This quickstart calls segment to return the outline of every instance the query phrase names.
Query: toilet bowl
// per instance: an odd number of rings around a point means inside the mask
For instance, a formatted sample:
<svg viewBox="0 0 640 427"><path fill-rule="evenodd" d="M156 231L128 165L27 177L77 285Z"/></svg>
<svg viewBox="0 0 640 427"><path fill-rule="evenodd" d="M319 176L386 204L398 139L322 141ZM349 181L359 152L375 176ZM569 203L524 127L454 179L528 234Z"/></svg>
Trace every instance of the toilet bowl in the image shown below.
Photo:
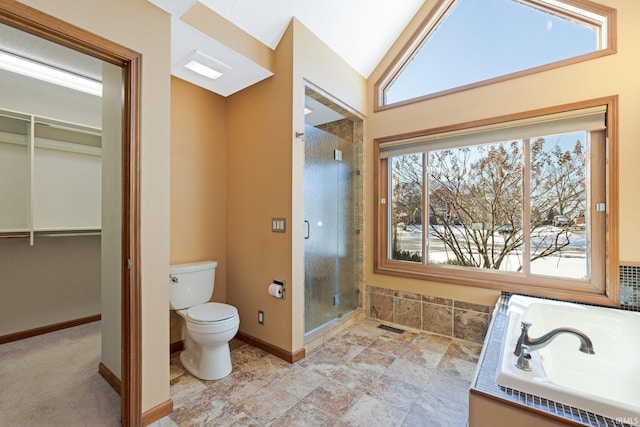
<svg viewBox="0 0 640 427"><path fill-rule="evenodd" d="M186 329L186 335L185 349L180 355L180 360L187 371L199 378L207 380L213 380L223 378L231 373L232 367L228 343L237 333L240 321L236 307L225 304L210 302L183 310L178 310L177 313L185 319Z"/></svg>
<svg viewBox="0 0 640 427"><path fill-rule="evenodd" d="M222 378L230 374L232 370L230 351L228 343L235 335L239 328L240 321L237 309L231 305L214 302L208 302L213 292L216 262L212 261L171 266L170 272L171 308L177 312L185 321L185 349L180 355L180 360L185 369L193 375L203 380L214 380Z"/></svg>

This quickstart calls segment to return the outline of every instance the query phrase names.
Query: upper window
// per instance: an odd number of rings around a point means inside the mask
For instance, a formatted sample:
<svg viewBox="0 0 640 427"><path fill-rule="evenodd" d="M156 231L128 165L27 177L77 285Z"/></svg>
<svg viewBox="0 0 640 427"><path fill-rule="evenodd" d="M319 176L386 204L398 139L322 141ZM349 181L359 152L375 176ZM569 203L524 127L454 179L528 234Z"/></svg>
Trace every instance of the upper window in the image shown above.
<svg viewBox="0 0 640 427"><path fill-rule="evenodd" d="M391 138L377 142L378 162L376 171L379 197L376 271L383 273L539 293L541 289L570 291L606 297L611 276L606 264L611 260L607 248L612 247L611 220L608 194L613 194L612 146L608 139L607 116L613 114L613 102L599 105L582 104L580 109L559 109L550 114L540 115L533 113L515 121L501 122L499 118L481 126L467 127L463 126L444 132L425 133L407 140Z"/></svg>
<svg viewBox="0 0 640 427"><path fill-rule="evenodd" d="M612 21L615 17L612 9L582 1L576 6L572 0L441 0L417 34L378 83L376 92L378 107L405 103L411 100L419 100L516 76L586 59L613 51Z"/></svg>

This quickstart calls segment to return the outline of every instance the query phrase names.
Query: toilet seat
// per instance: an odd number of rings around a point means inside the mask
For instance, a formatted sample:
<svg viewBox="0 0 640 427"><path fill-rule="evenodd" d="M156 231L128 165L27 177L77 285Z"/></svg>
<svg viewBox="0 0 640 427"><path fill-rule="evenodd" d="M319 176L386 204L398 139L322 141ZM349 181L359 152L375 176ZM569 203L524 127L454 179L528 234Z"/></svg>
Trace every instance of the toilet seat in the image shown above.
<svg viewBox="0 0 640 427"><path fill-rule="evenodd" d="M206 325L224 321L239 315L236 307L227 304L212 302L210 302L189 308L186 313L188 321L194 324Z"/></svg>

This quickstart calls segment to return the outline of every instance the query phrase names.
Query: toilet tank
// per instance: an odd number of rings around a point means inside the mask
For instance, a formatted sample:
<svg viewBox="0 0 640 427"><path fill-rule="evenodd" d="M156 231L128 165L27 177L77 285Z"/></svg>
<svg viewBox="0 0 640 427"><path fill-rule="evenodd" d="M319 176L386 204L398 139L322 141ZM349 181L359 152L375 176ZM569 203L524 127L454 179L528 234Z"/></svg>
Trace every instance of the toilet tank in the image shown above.
<svg viewBox="0 0 640 427"><path fill-rule="evenodd" d="M174 310L179 310L208 302L213 294L215 275L216 261L203 261L191 263L174 265L170 266L170 276L169 280L170 290L170 308Z"/></svg>

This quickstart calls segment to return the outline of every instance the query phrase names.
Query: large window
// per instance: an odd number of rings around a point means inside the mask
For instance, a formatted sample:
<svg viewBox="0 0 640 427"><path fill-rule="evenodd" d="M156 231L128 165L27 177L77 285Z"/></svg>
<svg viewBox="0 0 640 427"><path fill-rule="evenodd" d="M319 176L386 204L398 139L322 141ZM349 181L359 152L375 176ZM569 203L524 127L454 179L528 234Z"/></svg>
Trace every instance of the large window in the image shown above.
<svg viewBox="0 0 640 427"><path fill-rule="evenodd" d="M558 0L439 0L412 40L403 50L376 85L377 108L398 105L472 87L576 62L615 52L615 10L588 1Z"/></svg>
<svg viewBox="0 0 640 427"><path fill-rule="evenodd" d="M606 269L608 256L607 247L615 237L607 233L611 212L606 189L612 185L612 141L608 141L607 117L612 114L613 102L599 100L593 105L581 104L580 108L561 107L550 113L531 112L507 123L495 118L479 126L464 126L444 132L425 132L410 139L392 138L377 141L379 201L376 272L486 285L503 289L548 289L606 295L609 278Z"/></svg>

